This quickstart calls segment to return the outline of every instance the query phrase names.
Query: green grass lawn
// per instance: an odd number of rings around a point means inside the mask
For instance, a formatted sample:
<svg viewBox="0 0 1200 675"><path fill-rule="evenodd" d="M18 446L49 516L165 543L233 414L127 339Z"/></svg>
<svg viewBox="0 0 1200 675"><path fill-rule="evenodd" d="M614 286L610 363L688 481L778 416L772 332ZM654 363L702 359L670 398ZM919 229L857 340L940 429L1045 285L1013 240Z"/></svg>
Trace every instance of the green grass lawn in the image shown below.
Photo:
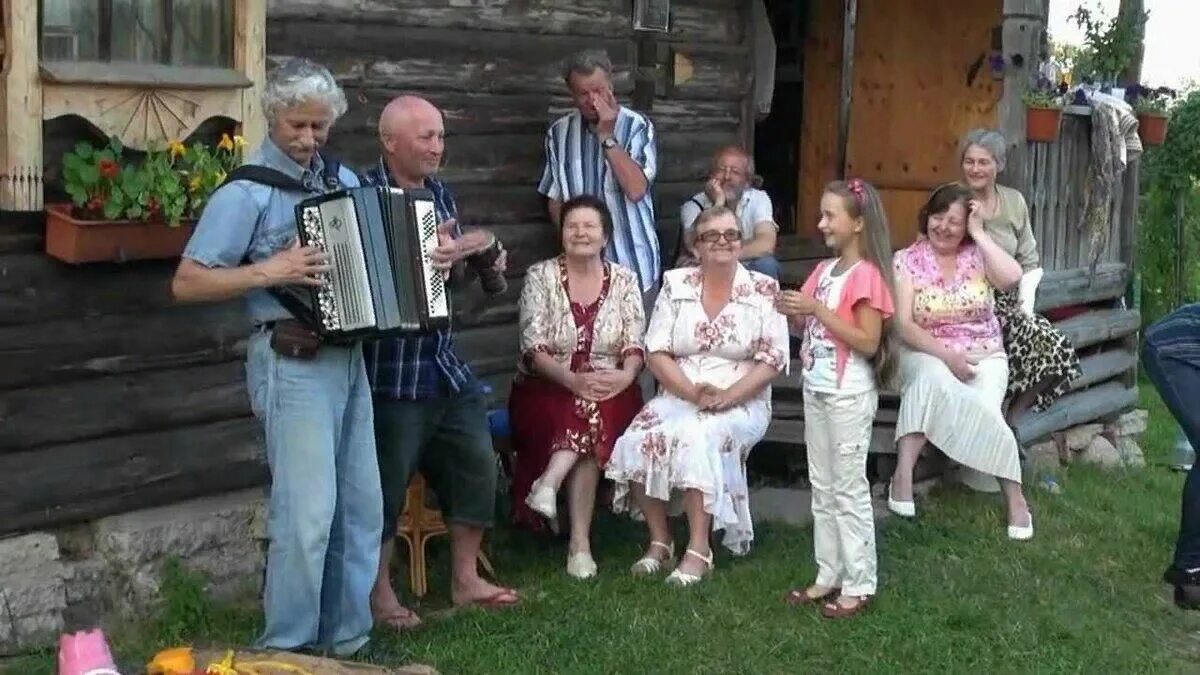
<svg viewBox="0 0 1200 675"><path fill-rule="evenodd" d="M1151 410L1150 429L1142 439L1149 465L1145 470L1109 472L1076 464L1058 476L1065 493L1056 496L1030 486L1037 534L1033 542L1010 542L1005 536L1000 499L945 487L918 504L918 521L887 520L879 532L880 593L871 611L851 621L831 622L811 611L788 608L781 600L788 587L809 582L814 574L810 529L760 526L755 551L743 560L719 554L714 578L697 587L673 590L658 580L633 580L626 570L639 553L644 536L638 524L604 513L597 522L596 549L600 578L580 583L566 577L564 545L500 531L491 546L503 582L521 588L527 601L519 610L438 612L448 603L446 539L432 542L430 594L421 608L427 621L419 631L402 636L380 634L359 658L386 664L426 663L445 673L544 672L598 673L959 672L1200 672L1200 616L1175 609L1160 576L1174 544L1183 476L1164 467L1173 443L1174 424L1149 386L1143 383L1143 405ZM187 584L173 584L161 617L147 625L114 632L114 648L123 663L140 664L157 649L190 639L198 643L250 642L259 624L255 608L209 607ZM13 672L50 673L52 657L42 655L15 663Z"/></svg>

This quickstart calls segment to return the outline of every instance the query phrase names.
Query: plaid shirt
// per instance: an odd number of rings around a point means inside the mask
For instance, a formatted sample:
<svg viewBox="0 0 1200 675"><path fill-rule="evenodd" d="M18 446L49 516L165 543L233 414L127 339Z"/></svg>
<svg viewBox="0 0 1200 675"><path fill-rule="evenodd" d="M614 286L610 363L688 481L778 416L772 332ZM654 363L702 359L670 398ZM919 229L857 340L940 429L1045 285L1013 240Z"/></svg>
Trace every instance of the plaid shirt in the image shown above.
<svg viewBox="0 0 1200 675"><path fill-rule="evenodd" d="M372 392L379 397L407 400L436 399L448 388L454 392L459 393L477 388L477 382L467 364L455 354L450 328L446 329L413 333L409 335L364 342L363 347L367 373ZM457 216L457 209L449 188L440 181L427 177L424 186L433 194L436 213L440 222ZM365 174L366 183L379 186L396 186L381 158L375 167ZM462 235L459 229L455 236Z"/></svg>

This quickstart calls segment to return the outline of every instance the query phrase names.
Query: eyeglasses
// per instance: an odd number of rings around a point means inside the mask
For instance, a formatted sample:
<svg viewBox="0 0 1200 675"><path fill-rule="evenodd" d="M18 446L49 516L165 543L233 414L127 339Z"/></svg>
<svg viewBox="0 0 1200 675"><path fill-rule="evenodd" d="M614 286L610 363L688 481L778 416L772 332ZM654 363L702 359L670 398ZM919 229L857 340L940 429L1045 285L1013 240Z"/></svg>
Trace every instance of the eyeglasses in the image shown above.
<svg viewBox="0 0 1200 675"><path fill-rule="evenodd" d="M740 240L741 234L738 230L730 229L722 232L711 230L705 232L698 235L697 239L702 242L710 244L716 243L723 238L727 243L732 243Z"/></svg>

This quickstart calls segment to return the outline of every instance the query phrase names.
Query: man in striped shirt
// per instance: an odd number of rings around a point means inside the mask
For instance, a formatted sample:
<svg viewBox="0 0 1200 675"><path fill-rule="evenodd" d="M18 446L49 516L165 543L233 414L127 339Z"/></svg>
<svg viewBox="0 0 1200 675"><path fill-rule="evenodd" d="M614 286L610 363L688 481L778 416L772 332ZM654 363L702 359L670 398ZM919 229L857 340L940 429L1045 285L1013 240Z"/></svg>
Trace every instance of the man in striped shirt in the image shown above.
<svg viewBox="0 0 1200 675"><path fill-rule="evenodd" d="M657 164L654 129L650 119L616 102L611 83L612 64L604 51L584 51L569 59L564 69L564 79L577 108L555 121L548 130L545 141L545 165L538 191L547 198L551 222L558 223L562 202L582 194L591 194L605 201L611 212L614 230L606 250L607 259L632 269L638 276L645 299L651 305L661 277L660 250L651 195Z"/></svg>
<svg viewBox="0 0 1200 675"><path fill-rule="evenodd" d="M383 546L371 604L377 622L400 631L420 624L416 614L401 605L391 584L389 569L397 519L403 509L407 486L418 469L434 489L449 527L452 551L451 597L455 605L474 604L491 607L518 604L517 591L496 586L479 577L476 563L484 530L493 525L498 468L490 434L485 395L468 365L455 353L450 328L363 343L367 377L373 394L375 431L384 508ZM432 254L435 265L447 268L461 261L482 270L480 252L496 240L482 229L464 233L455 222L457 208L447 185L432 177L440 166L444 150L443 114L426 99L407 95L392 100L380 114L379 129L384 154L366 177L368 184L431 191L439 219L442 244ZM503 272L505 255L501 253L491 269Z"/></svg>

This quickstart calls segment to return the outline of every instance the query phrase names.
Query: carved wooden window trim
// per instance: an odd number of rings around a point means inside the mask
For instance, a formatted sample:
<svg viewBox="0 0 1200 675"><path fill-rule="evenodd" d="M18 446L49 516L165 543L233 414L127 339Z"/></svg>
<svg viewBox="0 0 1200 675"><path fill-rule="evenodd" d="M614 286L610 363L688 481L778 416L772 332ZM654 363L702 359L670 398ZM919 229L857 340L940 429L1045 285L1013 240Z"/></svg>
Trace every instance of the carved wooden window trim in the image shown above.
<svg viewBox="0 0 1200 675"><path fill-rule="evenodd" d="M265 74L265 2L261 0L225 0L233 4L232 67L178 66L152 63L40 60L38 2L27 0L0 0L2 36L0 93L5 97L0 113L0 210L33 211L42 210L42 122L69 114L80 115L105 135L117 135L128 148L140 149L189 136L202 122L219 116L236 122L248 143L255 145L265 136L265 123L259 101Z"/></svg>

